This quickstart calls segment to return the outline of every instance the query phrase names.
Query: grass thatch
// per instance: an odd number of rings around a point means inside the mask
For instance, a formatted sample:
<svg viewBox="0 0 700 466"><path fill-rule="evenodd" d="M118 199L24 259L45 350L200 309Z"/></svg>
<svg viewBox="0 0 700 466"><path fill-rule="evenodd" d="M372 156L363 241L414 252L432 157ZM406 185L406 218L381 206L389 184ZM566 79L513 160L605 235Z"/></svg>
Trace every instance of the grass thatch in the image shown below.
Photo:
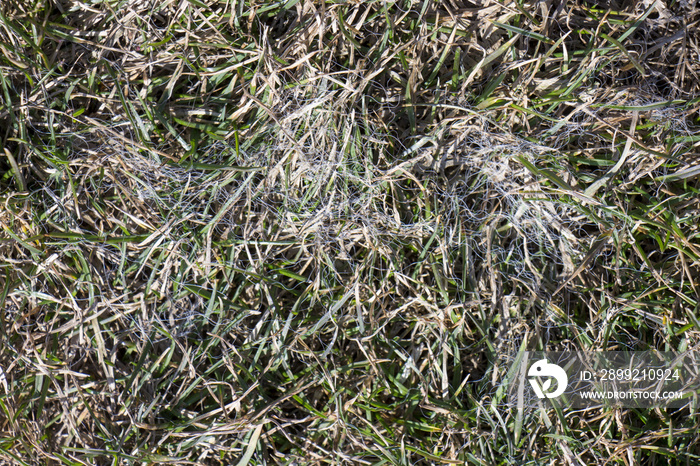
<svg viewBox="0 0 700 466"><path fill-rule="evenodd" d="M694 1L618 2L343 2L296 1L263 3L238 0L4 0L0 6L0 312L0 453L11 464L621 464L697 464L700 457L696 404L680 410L516 411L505 402L502 382L517 349L695 349L699 333L700 219L697 156L700 98L700 9Z"/></svg>

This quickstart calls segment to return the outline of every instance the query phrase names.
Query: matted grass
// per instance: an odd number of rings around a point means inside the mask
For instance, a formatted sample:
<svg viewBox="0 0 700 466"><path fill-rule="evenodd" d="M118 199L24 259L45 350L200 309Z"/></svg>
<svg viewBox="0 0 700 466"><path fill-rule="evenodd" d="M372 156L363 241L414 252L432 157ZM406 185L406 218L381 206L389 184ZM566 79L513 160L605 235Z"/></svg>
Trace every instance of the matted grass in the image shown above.
<svg viewBox="0 0 700 466"><path fill-rule="evenodd" d="M471 2L391 1L379 2L147 0L5 0L0 7L0 339L0 455L10 464L621 464L696 464L700 458L696 403L682 410L516 411L505 403L502 382L517 349L696 349L698 344L700 253L697 162L700 55L697 2Z"/></svg>

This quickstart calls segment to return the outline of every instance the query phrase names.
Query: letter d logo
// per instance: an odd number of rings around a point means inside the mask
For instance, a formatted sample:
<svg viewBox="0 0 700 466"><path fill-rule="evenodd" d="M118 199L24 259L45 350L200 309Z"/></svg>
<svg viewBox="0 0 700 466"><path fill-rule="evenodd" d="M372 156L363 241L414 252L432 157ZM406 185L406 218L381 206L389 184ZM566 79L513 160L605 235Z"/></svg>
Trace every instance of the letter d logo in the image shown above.
<svg viewBox="0 0 700 466"><path fill-rule="evenodd" d="M528 372L529 381L535 393L538 398L554 398L563 394L566 388L568 381L567 373L559 366L555 364L549 364L546 359L541 359L533 364L530 368ZM557 388L552 392L545 393L551 386L552 377L557 381ZM541 386L536 377L549 377Z"/></svg>

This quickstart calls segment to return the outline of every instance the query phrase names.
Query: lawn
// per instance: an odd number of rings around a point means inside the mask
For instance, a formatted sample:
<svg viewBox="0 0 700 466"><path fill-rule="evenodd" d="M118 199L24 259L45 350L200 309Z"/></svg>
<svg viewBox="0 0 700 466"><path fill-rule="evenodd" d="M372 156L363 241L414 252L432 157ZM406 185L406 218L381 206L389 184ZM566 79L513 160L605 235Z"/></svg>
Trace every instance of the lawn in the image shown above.
<svg viewBox="0 0 700 466"><path fill-rule="evenodd" d="M315 464L382 465L634 465L700 464L700 417L696 398L680 409L517 409L505 397L520 350L687 351L700 345L700 157L700 8L695 1L456 1L47 0L1 0L0 21L0 462L27 465L300 465Z"/></svg>

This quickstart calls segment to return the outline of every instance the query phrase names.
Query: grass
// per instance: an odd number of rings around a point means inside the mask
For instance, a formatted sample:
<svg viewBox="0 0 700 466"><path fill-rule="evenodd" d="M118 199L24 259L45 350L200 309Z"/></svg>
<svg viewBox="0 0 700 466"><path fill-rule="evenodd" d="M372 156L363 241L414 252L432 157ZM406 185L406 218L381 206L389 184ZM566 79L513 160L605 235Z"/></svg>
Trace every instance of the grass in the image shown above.
<svg viewBox="0 0 700 466"><path fill-rule="evenodd" d="M0 271L0 456L9 464L621 464L697 464L699 418L694 404L678 411L616 409L519 411L506 404L502 383L518 349L681 350L697 348L700 259L697 152L700 98L696 24L700 16L694 2L613 2L606 8L592 2L475 2L466 7L426 0L354 3L307 1L270 2L191 0L172 2L97 0L7 0L0 7Z"/></svg>

